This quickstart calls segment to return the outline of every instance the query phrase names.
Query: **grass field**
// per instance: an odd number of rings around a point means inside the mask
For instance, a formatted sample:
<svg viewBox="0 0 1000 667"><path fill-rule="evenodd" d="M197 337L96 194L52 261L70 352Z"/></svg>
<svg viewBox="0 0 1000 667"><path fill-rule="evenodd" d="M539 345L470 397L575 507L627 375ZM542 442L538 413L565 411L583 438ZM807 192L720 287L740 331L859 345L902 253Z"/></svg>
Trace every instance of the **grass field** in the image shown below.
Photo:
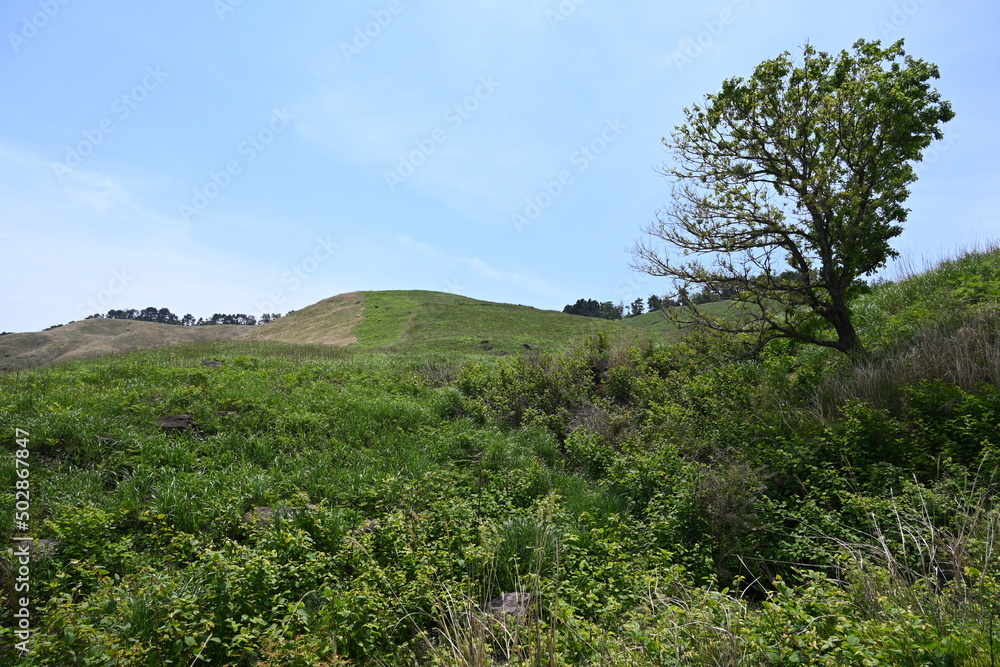
<svg viewBox="0 0 1000 667"><path fill-rule="evenodd" d="M678 326L670 321L666 314L661 311L652 311L635 317L622 320L623 323L633 326L647 329L663 336L665 340L675 340L681 332ZM732 302L727 301L713 302L700 305L699 309L711 317L723 317L728 314L732 306Z"/></svg>
<svg viewBox="0 0 1000 667"><path fill-rule="evenodd" d="M625 328L631 320L611 321L540 310L526 306L480 301L461 296L436 292L412 291L365 292L365 318L355 331L359 346L365 348L408 349L432 349L444 352L481 352L486 340L494 352L522 352L527 344L532 349L550 349L563 348L587 335L601 331L606 332L631 331Z"/></svg>
<svg viewBox="0 0 1000 667"><path fill-rule="evenodd" d="M19 559L9 546L0 562L3 591L0 663L36 666L189 665L294 666L369 665L990 665L1000 648L997 468L1000 463L1000 316L1000 253L982 251L878 289L855 303L870 357L853 365L830 351L777 345L755 358L734 360L704 341L659 344L631 334L664 326L651 314L627 322L604 322L432 293L387 292L347 295L295 313L283 323L301 343L247 339L190 343L0 374L1 516L12 517L27 502L27 530L5 519L0 536L43 539L29 559L31 635L26 655L16 653ZM354 318L363 307L363 323L335 334L358 338L347 348L322 343L316 322ZM486 604L508 593L528 602L518 615L491 615Z"/></svg>

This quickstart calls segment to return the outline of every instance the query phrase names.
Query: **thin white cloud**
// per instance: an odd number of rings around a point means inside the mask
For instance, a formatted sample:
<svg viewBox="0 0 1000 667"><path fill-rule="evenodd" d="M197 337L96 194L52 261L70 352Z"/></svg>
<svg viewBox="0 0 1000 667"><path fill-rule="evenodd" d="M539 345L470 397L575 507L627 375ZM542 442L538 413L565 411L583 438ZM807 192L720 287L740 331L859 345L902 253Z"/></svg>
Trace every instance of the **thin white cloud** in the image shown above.
<svg viewBox="0 0 1000 667"><path fill-rule="evenodd" d="M370 85L362 86L349 82L339 82L300 104L299 130L305 138L321 146L342 161L359 165L385 185L387 195L399 191L412 190L473 218L487 215L492 211L507 211L525 189L525 165L552 162L551 149L518 131L515 123L497 122L496 114L510 102L504 100L505 86L503 80L493 77L498 86L486 97L486 90L478 78L471 78L466 86L467 92L449 95L440 92L423 97L400 92L395 98ZM480 107L470 114L462 106L460 114L455 107L475 97L477 90L484 99L474 101ZM490 81L493 75L483 74L480 79Z"/></svg>
<svg viewBox="0 0 1000 667"><path fill-rule="evenodd" d="M129 206L129 196L122 184L111 177L93 172L81 170L65 177L65 191L70 200L103 217L114 211L118 211Z"/></svg>
<svg viewBox="0 0 1000 667"><path fill-rule="evenodd" d="M407 143L424 130L433 120L433 114L413 99L405 110L399 108L401 100L378 94L378 89L368 86L358 86L346 81L342 81L318 91L312 99L307 99L299 104L300 114L296 127L302 136L327 148L348 161L379 164L391 162Z"/></svg>
<svg viewBox="0 0 1000 667"><path fill-rule="evenodd" d="M0 142L0 200L3 224L14 227L30 227L52 235L63 229L83 234L92 232L95 238L103 236L108 232L125 233L140 229L170 237L181 234L186 227L179 219L153 211L144 204L145 193L136 192L139 179L134 183L118 176L80 167L57 174L52 163L41 156L7 143Z"/></svg>
<svg viewBox="0 0 1000 667"><path fill-rule="evenodd" d="M510 3L486 0L472 3L452 2L406 10L348 65L337 48L325 51L326 65L317 62L316 52L301 53L304 67L314 74L313 88L295 106L302 111L297 123L302 136L343 163L354 164L386 184L387 193L393 183L471 218L507 222L508 215L545 179L562 169L576 142L590 141L590 135L612 112L599 109L592 118L575 114L561 86L583 69L577 47L569 47L570 32L560 32L572 22L589 25L588 30L598 30L590 7L557 0L532 0ZM392 67L376 64L384 52L404 49L415 40L426 49ZM497 82L485 100L473 101L474 112L457 116L448 110L482 92L482 80ZM556 135L538 130L539 119L565 116L566 122ZM450 64L440 77L429 76L420 65L443 59ZM568 14L555 31L546 16ZM588 46L585 60L606 57ZM594 89L596 99L615 98ZM436 133L446 139L428 144Z"/></svg>
<svg viewBox="0 0 1000 667"><path fill-rule="evenodd" d="M0 245L0 279L7 287L3 293L8 312L17 312L18 325L0 325L0 329L36 330L55 323L73 320L111 308L157 306L209 314L237 302L233 295L261 293L266 286L255 266L207 242L192 232L191 226L147 208L146 198L156 194L134 190L121 178L79 168L58 183L48 162L36 154L0 142L0 233L5 234Z"/></svg>

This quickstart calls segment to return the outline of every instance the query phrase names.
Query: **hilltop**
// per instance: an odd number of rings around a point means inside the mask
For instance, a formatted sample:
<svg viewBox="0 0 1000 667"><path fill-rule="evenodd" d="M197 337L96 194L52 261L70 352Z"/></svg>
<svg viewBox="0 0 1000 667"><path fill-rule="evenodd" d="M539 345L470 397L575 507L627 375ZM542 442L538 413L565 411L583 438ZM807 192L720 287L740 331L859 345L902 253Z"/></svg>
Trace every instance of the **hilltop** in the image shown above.
<svg viewBox="0 0 1000 667"><path fill-rule="evenodd" d="M613 332L623 330L663 340L678 333L658 315L614 321L577 316L525 306L484 301L452 294L418 290L354 292L338 295L293 312L270 323L253 327L226 325L188 327L130 320L94 319L71 323L42 332L8 334L0 337L0 370L19 370L53 363L187 343L240 340L305 345L352 346L393 351L416 349L450 352L507 354L526 349L563 347L582 337L600 331Z"/></svg>
<svg viewBox="0 0 1000 667"><path fill-rule="evenodd" d="M511 353L529 347L547 349L560 348L587 335L599 332L627 331L639 334L631 319L614 321L542 310L527 306L489 302L451 294L429 291L379 291L364 293L365 317L355 331L359 347L397 350L411 348L455 352L470 352L487 347L495 354L503 352ZM655 334L665 334L666 325L659 330L649 329Z"/></svg>

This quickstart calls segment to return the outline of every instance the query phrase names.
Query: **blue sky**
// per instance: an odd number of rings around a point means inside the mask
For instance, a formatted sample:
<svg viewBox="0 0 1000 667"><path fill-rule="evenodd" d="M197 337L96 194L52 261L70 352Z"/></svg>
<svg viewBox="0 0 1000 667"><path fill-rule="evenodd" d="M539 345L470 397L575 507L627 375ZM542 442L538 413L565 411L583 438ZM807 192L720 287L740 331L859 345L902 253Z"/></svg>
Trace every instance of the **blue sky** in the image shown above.
<svg viewBox="0 0 1000 667"><path fill-rule="evenodd" d="M564 0L370 0L342 3L247 0L181 0L171 3L68 0L6 0L0 7L0 76L6 96L0 107L0 330L31 331L113 308L165 306L181 314L284 312L353 290L426 289L557 310L581 297L625 302L668 290L666 281L630 271L628 249L667 201L668 183L655 171L668 157L659 141L683 120L682 110L762 61L808 42L827 52L849 48L856 39L906 40L906 52L941 66L937 87L957 111L944 139L928 152L909 201L911 216L894 246L918 264L999 235L1000 145L995 125L1000 104L1000 5L983 1L881 0L830 2L715 0L705 2Z"/></svg>

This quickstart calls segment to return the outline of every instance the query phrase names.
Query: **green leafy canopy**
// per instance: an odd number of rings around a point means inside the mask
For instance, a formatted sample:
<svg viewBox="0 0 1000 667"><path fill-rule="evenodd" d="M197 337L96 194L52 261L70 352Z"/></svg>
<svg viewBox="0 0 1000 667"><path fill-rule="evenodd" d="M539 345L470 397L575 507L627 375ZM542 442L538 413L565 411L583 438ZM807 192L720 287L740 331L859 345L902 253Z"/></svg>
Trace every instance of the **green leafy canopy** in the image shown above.
<svg viewBox="0 0 1000 667"><path fill-rule="evenodd" d="M705 316L692 305L686 316L719 332L748 334L757 347L775 338L792 338L853 353L861 349L847 306L862 276L870 275L897 254L888 243L901 232L908 210L904 205L916 176L913 166L933 140L942 138L940 124L955 116L950 106L928 82L939 77L937 66L906 55L901 40L883 49L878 41L858 40L852 50L833 55L805 45L801 63L795 63L788 52L760 64L748 79L737 77L723 82L720 92L706 96L704 104L685 109L686 120L664 144L676 159L661 172L673 180L673 201L645 231L686 253L711 257L709 266L699 261L673 263L651 244L641 242L633 248L636 269L675 279L683 294L694 285L735 291L741 304L737 316L722 320Z"/></svg>

